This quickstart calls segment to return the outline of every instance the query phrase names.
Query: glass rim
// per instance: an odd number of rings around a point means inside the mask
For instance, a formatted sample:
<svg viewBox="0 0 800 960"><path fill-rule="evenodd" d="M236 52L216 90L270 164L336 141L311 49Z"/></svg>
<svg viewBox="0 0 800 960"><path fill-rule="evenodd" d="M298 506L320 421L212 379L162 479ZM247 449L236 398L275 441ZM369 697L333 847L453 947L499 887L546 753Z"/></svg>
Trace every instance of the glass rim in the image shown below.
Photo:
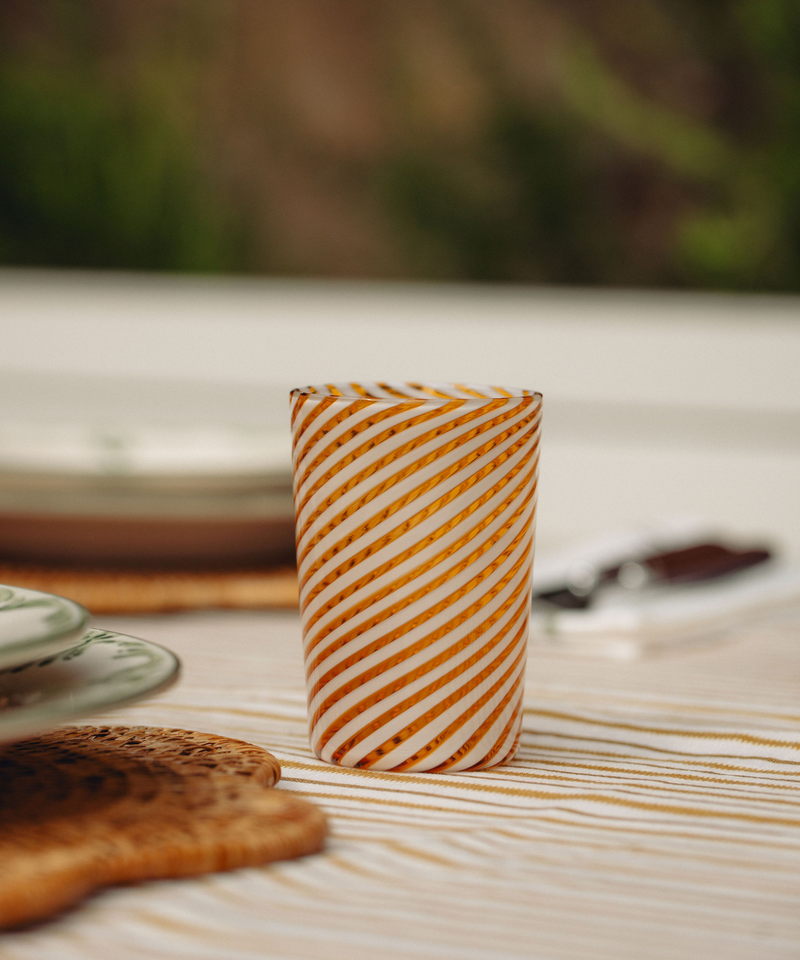
<svg viewBox="0 0 800 960"><path fill-rule="evenodd" d="M324 383L295 388L290 391L290 396L323 399L331 398L349 401L368 400L374 403L396 404L405 402L439 404L455 401L472 405L495 403L499 401L518 401L537 399L541 403L543 397L541 392L518 387L502 387L464 382L420 381L353 381ZM389 391L404 386L431 393L429 396L403 396L399 391L393 396L371 396L366 388L372 385ZM449 396L444 392L447 388L464 393L475 391L475 396ZM481 390L492 391L499 395L482 396L477 393Z"/></svg>

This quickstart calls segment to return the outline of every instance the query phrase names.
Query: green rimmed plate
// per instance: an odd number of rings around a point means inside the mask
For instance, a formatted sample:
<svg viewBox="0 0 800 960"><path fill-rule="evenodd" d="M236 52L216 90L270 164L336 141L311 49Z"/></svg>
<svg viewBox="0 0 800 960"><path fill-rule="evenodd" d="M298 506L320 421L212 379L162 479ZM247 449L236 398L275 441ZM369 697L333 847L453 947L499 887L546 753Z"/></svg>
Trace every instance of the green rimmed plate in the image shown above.
<svg viewBox="0 0 800 960"><path fill-rule="evenodd" d="M73 601L59 596L14 586L0 585L0 669L62 651L75 644L84 634L89 624L90 614L86 609Z"/></svg>
<svg viewBox="0 0 800 960"><path fill-rule="evenodd" d="M181 661L170 651L151 642L107 631L94 629L87 632L78 644L69 649L42 659L0 670L0 743L17 741L40 733L71 720L133 702L166 689L178 679Z"/></svg>

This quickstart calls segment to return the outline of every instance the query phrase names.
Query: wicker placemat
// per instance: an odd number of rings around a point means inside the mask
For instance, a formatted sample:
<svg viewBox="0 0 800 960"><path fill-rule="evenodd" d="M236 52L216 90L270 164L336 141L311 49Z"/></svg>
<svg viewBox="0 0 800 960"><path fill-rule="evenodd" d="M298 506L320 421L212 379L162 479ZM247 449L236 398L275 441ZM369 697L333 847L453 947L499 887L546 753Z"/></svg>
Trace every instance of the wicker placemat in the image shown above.
<svg viewBox="0 0 800 960"><path fill-rule="evenodd" d="M5 748L0 756L0 929L42 919L72 904L99 887L148 879L178 877L256 865L311 853L321 849L326 831L324 815L314 806L273 787L281 775L278 762L268 751L244 742L208 734L160 727L87 727L67 728Z"/></svg>
<svg viewBox="0 0 800 960"><path fill-rule="evenodd" d="M298 604L297 572L292 568L275 568L223 571L201 571L87 570L51 567L37 567L18 564L0 564L0 582L43 591L74 599L95 614L152 613L192 609L231 608L247 609L296 608Z"/></svg>

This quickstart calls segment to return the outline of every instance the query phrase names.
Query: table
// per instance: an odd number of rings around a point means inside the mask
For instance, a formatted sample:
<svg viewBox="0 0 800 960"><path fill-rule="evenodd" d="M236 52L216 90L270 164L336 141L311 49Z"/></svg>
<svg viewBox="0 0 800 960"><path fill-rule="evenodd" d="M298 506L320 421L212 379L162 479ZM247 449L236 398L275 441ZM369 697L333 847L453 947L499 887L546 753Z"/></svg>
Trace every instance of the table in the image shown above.
<svg viewBox="0 0 800 960"><path fill-rule="evenodd" d="M795 611L713 642L657 658L628 662L573 657L540 649L531 650L521 753L513 765L473 774L394 774L334 769L315 759L307 744L298 617L293 613L228 612L103 619L100 625L165 643L182 656L185 667L181 684L158 698L98 719L191 728L236 737L264 746L281 759L282 787L321 805L330 816L331 836L324 854L258 869L105 891L51 923L0 937L1 960L172 958L346 960L408 958L465 960L679 958L800 958L800 612Z"/></svg>

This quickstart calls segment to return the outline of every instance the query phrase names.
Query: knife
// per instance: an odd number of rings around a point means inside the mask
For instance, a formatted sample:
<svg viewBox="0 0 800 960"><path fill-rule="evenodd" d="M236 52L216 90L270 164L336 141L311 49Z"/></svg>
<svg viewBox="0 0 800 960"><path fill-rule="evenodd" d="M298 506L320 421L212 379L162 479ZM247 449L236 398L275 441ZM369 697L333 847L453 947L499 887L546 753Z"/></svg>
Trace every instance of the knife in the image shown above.
<svg viewBox="0 0 800 960"><path fill-rule="evenodd" d="M565 609L587 609L601 588L615 583L628 589L637 589L652 584L684 584L715 579L750 567L770 559L772 553L766 549L735 550L718 543L708 542L680 549L657 553L637 560L632 560L601 570L587 566L577 566L570 573L565 584L559 588L534 594L533 601L541 601Z"/></svg>

